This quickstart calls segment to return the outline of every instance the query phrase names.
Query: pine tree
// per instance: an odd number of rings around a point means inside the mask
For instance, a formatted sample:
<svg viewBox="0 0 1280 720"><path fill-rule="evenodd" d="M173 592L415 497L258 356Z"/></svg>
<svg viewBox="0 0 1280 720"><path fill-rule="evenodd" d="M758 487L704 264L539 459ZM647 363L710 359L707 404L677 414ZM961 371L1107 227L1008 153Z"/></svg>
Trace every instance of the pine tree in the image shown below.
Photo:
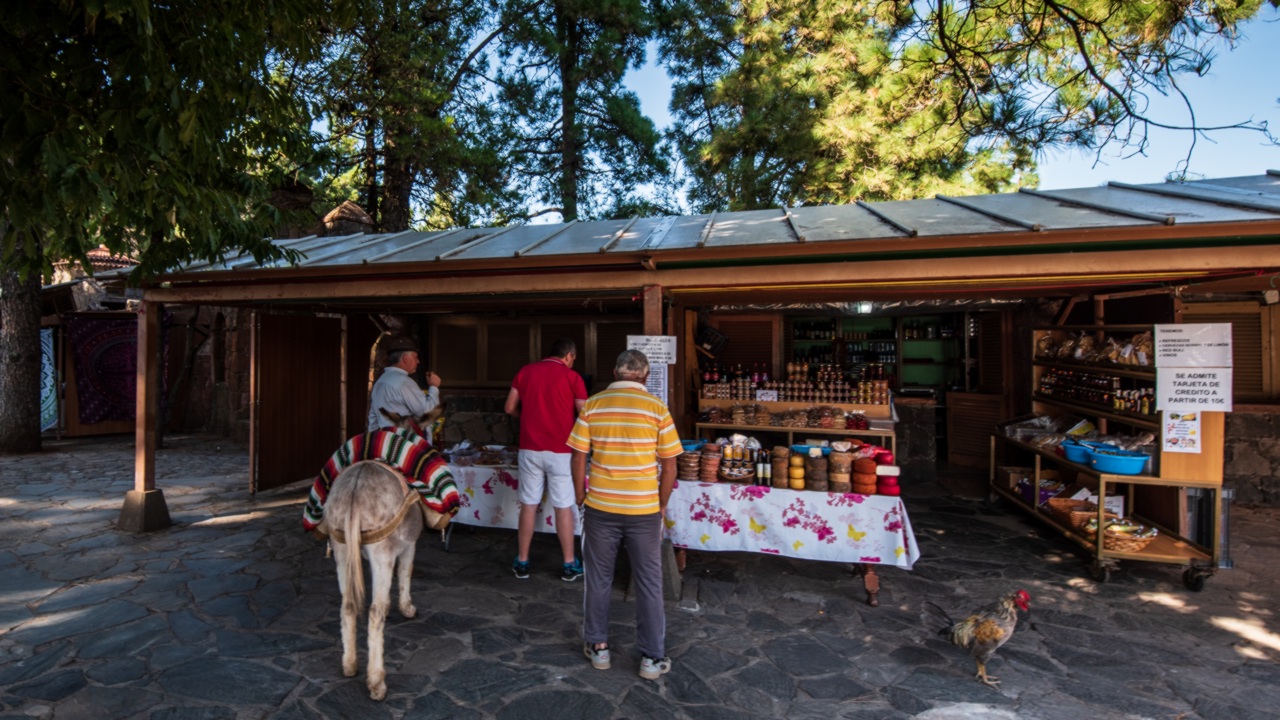
<svg viewBox="0 0 1280 720"><path fill-rule="evenodd" d="M663 17L662 57L677 80L672 105L677 120L673 138L689 170L691 199L702 209L744 209L792 204L917 197L933 193L999 192L1016 184L1034 184L1035 155L1050 147L1098 147L1110 141L1128 142L1142 150L1148 126L1169 124L1143 115L1147 94L1176 91L1179 75L1207 71L1214 43L1232 37L1238 23L1258 13L1262 0L1202 0L1172 3L1134 3L1117 0L972 0L966 3L838 0L673 0Z"/></svg>
<svg viewBox="0 0 1280 720"><path fill-rule="evenodd" d="M659 178L668 168L659 148L660 137L651 120L642 114L637 96L621 87L626 68L643 63L646 40L652 33L652 17L642 0L544 0L532 3L515 0L505 10L512 31L502 44L506 61L500 76L499 100L519 141L512 160L516 175L513 180L566 221L599 216L611 208L637 207L634 194L636 187Z"/></svg>

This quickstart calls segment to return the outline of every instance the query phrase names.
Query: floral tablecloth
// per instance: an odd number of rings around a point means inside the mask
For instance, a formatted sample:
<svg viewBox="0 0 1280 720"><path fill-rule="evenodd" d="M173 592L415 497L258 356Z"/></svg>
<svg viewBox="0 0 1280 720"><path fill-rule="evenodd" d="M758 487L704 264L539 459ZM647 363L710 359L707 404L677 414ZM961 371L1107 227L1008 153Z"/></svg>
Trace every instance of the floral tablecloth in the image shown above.
<svg viewBox="0 0 1280 720"><path fill-rule="evenodd" d="M484 466L472 466L462 467L451 464L449 466L459 493L461 507L453 522L469 525L517 530L519 513L518 486L518 468L507 466L490 467ZM540 532L555 533L554 510L545 496L539 507L534 529ZM575 534L581 534L581 518L575 507Z"/></svg>
<svg viewBox="0 0 1280 720"><path fill-rule="evenodd" d="M891 496L825 493L723 483L678 481L669 502L665 521L667 537L677 546L692 550L760 552L798 558L855 563L886 564L909 570L920 555L906 510L900 498Z"/></svg>

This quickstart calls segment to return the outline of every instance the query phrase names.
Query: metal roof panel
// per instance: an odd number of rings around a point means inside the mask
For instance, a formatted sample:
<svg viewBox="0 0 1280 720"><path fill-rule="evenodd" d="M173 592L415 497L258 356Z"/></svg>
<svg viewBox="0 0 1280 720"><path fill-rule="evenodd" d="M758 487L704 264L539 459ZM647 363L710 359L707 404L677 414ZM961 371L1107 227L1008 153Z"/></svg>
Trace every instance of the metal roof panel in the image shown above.
<svg viewBox="0 0 1280 720"><path fill-rule="evenodd" d="M1261 211L1219 205L1210 201L1159 195L1130 189L1115 187L1098 187L1053 191L1058 195L1141 212L1174 216L1179 224L1190 223L1229 222L1274 219L1280 214L1280 209L1274 214Z"/></svg>
<svg viewBox="0 0 1280 720"><path fill-rule="evenodd" d="M922 199L903 201L888 201L874 204L874 208L906 226L916 229L920 237L937 237L951 235L965 235L1010 232L1025 232L1025 228L991 218L980 213L953 205L937 199Z"/></svg>
<svg viewBox="0 0 1280 720"><path fill-rule="evenodd" d="M830 205L792 208L797 226L808 242L816 242L897 238L905 235L856 204L849 205Z"/></svg>
<svg viewBox="0 0 1280 720"><path fill-rule="evenodd" d="M787 221L785 212L779 209L734 212L717 214L704 245L710 247L798 243L798 239Z"/></svg>
<svg viewBox="0 0 1280 720"><path fill-rule="evenodd" d="M1152 224L1141 219L1103 212L1099 210L1062 203L1045 197L1018 193L1005 193L961 198L979 207L1040 224L1045 231L1106 227L1121 227Z"/></svg>

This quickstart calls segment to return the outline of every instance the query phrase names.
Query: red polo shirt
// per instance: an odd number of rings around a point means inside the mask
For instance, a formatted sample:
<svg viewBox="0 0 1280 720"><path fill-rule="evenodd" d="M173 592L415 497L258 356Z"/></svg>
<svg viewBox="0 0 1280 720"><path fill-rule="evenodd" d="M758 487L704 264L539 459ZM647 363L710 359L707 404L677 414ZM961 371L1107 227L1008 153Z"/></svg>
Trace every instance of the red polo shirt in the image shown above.
<svg viewBox="0 0 1280 720"><path fill-rule="evenodd" d="M566 443L575 422L575 401L588 398L585 385L580 375L566 366L558 358L550 357L523 367L513 380L512 387L519 393L520 411L520 431L519 448L526 450L566 453L572 452Z"/></svg>

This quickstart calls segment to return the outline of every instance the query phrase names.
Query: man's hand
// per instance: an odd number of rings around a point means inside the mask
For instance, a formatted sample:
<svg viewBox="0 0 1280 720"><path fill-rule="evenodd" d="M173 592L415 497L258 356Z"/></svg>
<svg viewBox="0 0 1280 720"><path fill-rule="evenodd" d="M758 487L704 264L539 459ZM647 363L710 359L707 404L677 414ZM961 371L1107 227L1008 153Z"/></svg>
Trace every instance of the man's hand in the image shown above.
<svg viewBox="0 0 1280 720"><path fill-rule="evenodd" d="M575 502L580 506L585 503L586 495L586 482L587 454L577 450L573 450L571 457L571 476L574 487L575 497Z"/></svg>
<svg viewBox="0 0 1280 720"><path fill-rule="evenodd" d="M429 386L432 387L439 388L441 384L441 378L436 374L432 371L429 371L426 376L426 380Z"/></svg>

